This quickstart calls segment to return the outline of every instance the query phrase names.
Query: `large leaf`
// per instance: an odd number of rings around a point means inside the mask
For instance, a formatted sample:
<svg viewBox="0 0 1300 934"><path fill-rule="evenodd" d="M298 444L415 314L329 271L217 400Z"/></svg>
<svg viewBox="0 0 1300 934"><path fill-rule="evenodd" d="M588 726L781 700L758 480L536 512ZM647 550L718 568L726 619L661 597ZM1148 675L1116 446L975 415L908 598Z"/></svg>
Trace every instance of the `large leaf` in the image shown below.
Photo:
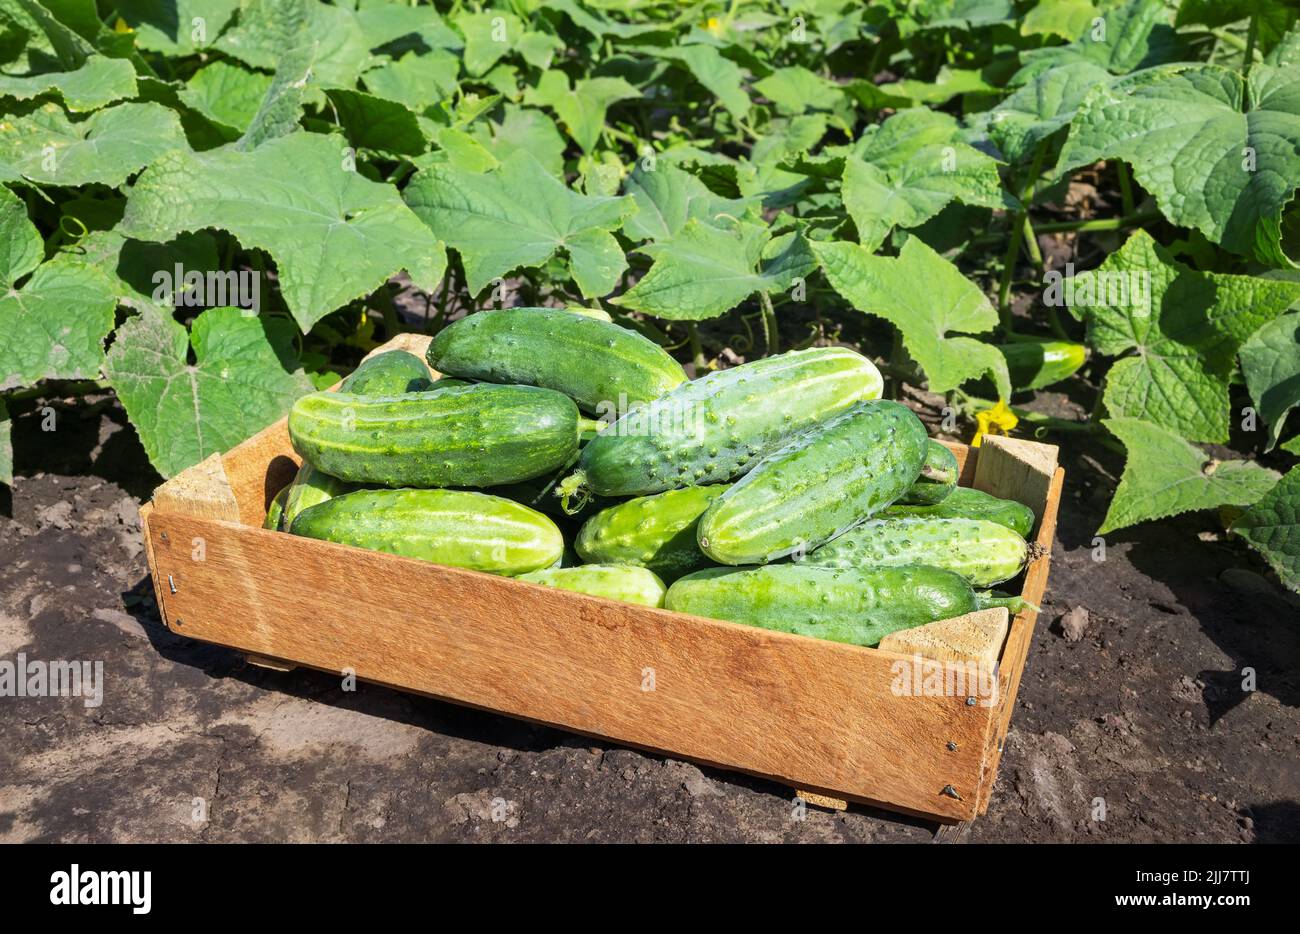
<svg viewBox="0 0 1300 934"><path fill-rule="evenodd" d="M947 392L967 381L990 374L1002 399L1010 399L1011 387L1005 358L996 348L971 337L950 335L988 332L998 324L997 313L983 292L954 266L915 236L907 238L897 258L876 256L857 244L843 242L813 243L813 249L832 287L857 310L885 318L897 328L909 353L923 369L933 392Z"/></svg>
<svg viewBox="0 0 1300 934"><path fill-rule="evenodd" d="M170 150L187 147L179 119L173 111L154 103L123 103L94 113L84 120L72 123L59 105L48 104L25 116L0 122L0 168L7 165L16 173L36 183L67 186L97 183L115 187L120 185L132 174Z"/></svg>
<svg viewBox="0 0 1300 934"><path fill-rule="evenodd" d="M1066 126L1072 121L1080 105L1096 86L1111 83L1111 75L1104 68L1088 60L1077 60L1042 72L985 115L984 123L990 136L1007 158L1015 162L1026 160L1038 144Z"/></svg>
<svg viewBox="0 0 1300 934"><path fill-rule="evenodd" d="M173 152L150 167L132 188L121 229L125 235L144 240L167 241L181 233L211 227L229 230L246 249L263 249L276 261L283 299L304 331L334 309L370 292L404 268L419 287L432 290L445 270L445 255L440 243L406 206L393 186L370 181L353 171L341 137L298 133L265 143L250 152L223 150L204 153Z"/></svg>
<svg viewBox="0 0 1300 934"><path fill-rule="evenodd" d="M498 114L475 121L468 132L500 162L521 151L529 153L552 175L558 177L563 174L565 141L551 118L540 110L505 103Z"/></svg>
<svg viewBox="0 0 1300 934"><path fill-rule="evenodd" d="M402 103L413 111L420 112L454 95L458 87L457 80L460 64L458 57L443 49L423 55L409 53L397 61L367 72L361 77L366 89L376 96Z"/></svg>
<svg viewBox="0 0 1300 934"><path fill-rule="evenodd" d="M871 251L879 247L895 226L915 227L932 217L951 201L993 208L1006 206L995 160L961 141L956 120L945 114L920 108L901 112L864 132L845 161L843 180L843 201L858 230L860 243Z"/></svg>
<svg viewBox="0 0 1300 934"><path fill-rule="evenodd" d="M293 356L292 326L279 327L274 319L264 319L230 307L206 310L194 320L192 334L168 316L149 309L130 319L119 329L104 368L155 468L168 477L214 453L227 450L284 415L296 399L314 387ZM187 358L191 345L196 363L190 364Z"/></svg>
<svg viewBox="0 0 1300 934"><path fill-rule="evenodd" d="M736 118L744 118L749 112L751 102L743 87L743 74L739 66L725 57L711 45L694 44L690 45L653 49L657 57L677 61L684 65L694 78L717 98L724 108Z"/></svg>
<svg viewBox="0 0 1300 934"><path fill-rule="evenodd" d="M1163 213L1173 222L1198 229L1215 243L1273 265L1289 265L1281 240L1281 215L1300 181L1300 69L1256 65L1245 82L1237 73L1212 64L1143 72L1111 86L1098 86L1081 107L1061 156L1061 169L1071 169L1103 159L1122 159L1130 163L1139 182L1154 195Z"/></svg>
<svg viewBox="0 0 1300 934"><path fill-rule="evenodd" d="M0 74L0 95L24 101L51 91L58 91L68 110L74 112L92 111L118 100L134 97L137 92L135 72L129 61L96 55L87 59L85 63L74 71L45 73L37 75L18 77Z"/></svg>
<svg viewBox="0 0 1300 934"><path fill-rule="evenodd" d="M647 170L639 164L628 177L624 191L636 200L638 210L624 221L623 232L634 240L665 240L675 236L691 218L705 223L720 226L726 218L741 219L755 203L755 199L729 199L715 194L695 176L666 162Z"/></svg>
<svg viewBox="0 0 1300 934"><path fill-rule="evenodd" d="M801 114L811 110L835 110L845 99L843 90L836 84L801 66L791 66L777 69L754 84L756 90L775 104L779 113L787 114Z"/></svg>
<svg viewBox="0 0 1300 934"><path fill-rule="evenodd" d="M313 81L327 87L354 87L362 72L382 61L370 51L385 40L385 36L369 33L355 10L311 0L243 0L237 25L226 31L215 44L219 50L250 66L263 69L276 69L289 51L306 46L313 50L311 65Z"/></svg>
<svg viewBox="0 0 1300 934"><path fill-rule="evenodd" d="M484 75L503 57L516 49L525 31L522 21L512 13L492 9L481 12L462 12L452 20L464 38L464 64L466 72L473 77Z"/></svg>
<svg viewBox="0 0 1300 934"><path fill-rule="evenodd" d="M1130 0L1102 14L1099 23L1094 16L1081 23L1077 40L1067 45L1028 51L1022 54L1023 67L1013 78L1012 84L1021 84L1051 70L1082 61L1092 64L1115 76L1175 60L1179 53L1178 38L1169 23L1170 13L1162 0Z"/></svg>
<svg viewBox="0 0 1300 934"><path fill-rule="evenodd" d="M629 291L611 301L616 304L671 320L701 320L721 315L758 291L772 293L789 288L797 278L806 277L817 265L805 239L797 233L773 239L765 226L742 222L727 230L692 218L670 239L641 248L655 259L651 269Z"/></svg>
<svg viewBox="0 0 1300 934"><path fill-rule="evenodd" d="M0 390L34 384L43 379L92 379L98 376L104 357L104 341L113 327L116 298L105 275L93 266L67 257L58 257L37 267L22 288L0 296L0 382Z"/></svg>
<svg viewBox="0 0 1300 934"><path fill-rule="evenodd" d="M409 206L432 230L460 253L470 291L476 295L493 280L519 267L541 265L562 248L568 253L571 272L584 296L593 297L609 293L627 264L622 251L612 233L636 207L630 197L593 197L572 191L526 152L518 152L505 159L498 170L478 175L448 166L432 166L417 173L403 193Z"/></svg>
<svg viewBox="0 0 1300 934"><path fill-rule="evenodd" d="M1103 534L1149 520L1226 505L1248 506L1260 499L1276 482L1277 474L1252 462L1240 460L1216 461L1175 433L1150 422L1128 418L1110 418L1102 423L1125 445L1127 456L1124 472L1099 533Z"/></svg>
<svg viewBox="0 0 1300 934"><path fill-rule="evenodd" d="M548 71L543 76L536 89L532 89L525 97L526 103L550 107L558 116L570 135L586 153L595 148L605 124L607 109L614 103L623 100L640 98L640 92L622 78L600 77L579 79L572 88L564 72Z"/></svg>
<svg viewBox="0 0 1300 934"><path fill-rule="evenodd" d="M1295 0L1181 0L1175 24L1180 27L1193 24L1201 24L1212 27L1221 27L1241 20L1254 19L1258 47L1264 51L1272 51L1295 24L1300 13L1300 4Z"/></svg>
<svg viewBox="0 0 1300 934"><path fill-rule="evenodd" d="M287 136L296 131L302 116L305 94L313 68L313 61L316 51L315 45L302 45L285 51L278 63L273 79L257 109L234 148L242 150L254 149L269 140Z"/></svg>
<svg viewBox="0 0 1300 934"><path fill-rule="evenodd" d="M231 131L228 135L231 140L248 128L259 109L263 99L273 80L271 76L250 70L223 60L216 60L198 69L189 79L179 93L180 99L188 106L219 126Z"/></svg>
<svg viewBox="0 0 1300 934"><path fill-rule="evenodd" d="M1110 415L1121 418L1145 419L1175 431L1190 440L1224 442L1228 436L1228 383L1237 347L1256 328L1285 311L1300 295L1300 283L1279 279L1201 273L1180 264L1145 232L1138 231L1098 269L1068 279L1061 297L1075 315L1087 319L1089 344L1103 355L1122 356L1107 373L1103 400Z"/></svg>
<svg viewBox="0 0 1300 934"><path fill-rule="evenodd" d="M1240 350L1241 367L1258 414L1269 426L1268 449L1273 449L1279 438L1288 412L1300 403L1300 312L1282 316L1264 325L1243 344Z"/></svg>
<svg viewBox="0 0 1300 934"><path fill-rule="evenodd" d="M140 48L173 56L185 56L199 51L214 43L240 5L239 0L115 0L113 7L118 15L136 31L135 42Z"/></svg>
<svg viewBox="0 0 1300 934"><path fill-rule="evenodd" d="M333 89L327 92L341 126L354 146L393 155L419 155L428 149L428 141L421 129L415 113L403 104L364 92L347 89Z"/></svg>
<svg viewBox="0 0 1300 934"><path fill-rule="evenodd" d="M1241 536L1262 553L1290 589L1300 592L1300 467L1293 467L1270 491L1233 524L1232 530Z"/></svg>
<svg viewBox="0 0 1300 934"><path fill-rule="evenodd" d="M25 203L6 187L0 186L0 286L9 289L16 280L28 274L38 266L43 256L43 243L39 230L29 220Z"/></svg>
<svg viewBox="0 0 1300 934"><path fill-rule="evenodd" d="M204 274L217 271L219 264L215 240L209 232L186 233L167 243L156 243L130 239L116 229L96 230L66 248L67 254L95 267L106 275L116 303L137 309L166 307L169 312L172 307L166 286L175 285L179 293L173 300L180 305L189 297L189 288L182 282L175 282L174 274L165 281L158 276L160 272L173 273L178 264L186 274L193 272Z"/></svg>

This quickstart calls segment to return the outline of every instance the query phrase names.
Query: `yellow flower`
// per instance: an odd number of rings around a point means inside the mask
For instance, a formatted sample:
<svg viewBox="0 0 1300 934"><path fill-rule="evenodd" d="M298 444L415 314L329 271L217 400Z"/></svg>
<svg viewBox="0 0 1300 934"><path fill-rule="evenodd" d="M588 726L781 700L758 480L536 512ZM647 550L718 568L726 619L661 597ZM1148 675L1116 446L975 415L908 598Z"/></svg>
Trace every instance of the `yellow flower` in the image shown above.
<svg viewBox="0 0 1300 934"><path fill-rule="evenodd" d="M132 33L134 31L126 21L120 17L118 17L114 25L114 31L117 33Z"/></svg>
<svg viewBox="0 0 1300 934"><path fill-rule="evenodd" d="M716 36L721 33L721 23L719 18L710 16L706 22L705 26L706 30Z"/></svg>
<svg viewBox="0 0 1300 934"><path fill-rule="evenodd" d="M1019 420L1003 400L999 400L997 404L990 408L975 413L978 427L976 432L970 443L971 447L980 447L983 436L987 434L996 434L1005 435L1017 426Z"/></svg>

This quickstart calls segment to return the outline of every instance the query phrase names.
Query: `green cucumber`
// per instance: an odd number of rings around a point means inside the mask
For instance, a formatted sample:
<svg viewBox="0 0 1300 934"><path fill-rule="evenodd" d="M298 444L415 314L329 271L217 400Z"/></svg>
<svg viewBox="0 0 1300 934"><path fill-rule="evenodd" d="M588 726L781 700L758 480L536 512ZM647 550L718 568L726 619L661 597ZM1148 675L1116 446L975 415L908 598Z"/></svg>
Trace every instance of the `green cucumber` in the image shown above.
<svg viewBox="0 0 1300 934"><path fill-rule="evenodd" d="M263 524L263 528L276 531L280 530L284 504L289 492L291 485L286 485L276 494L271 503Z"/></svg>
<svg viewBox="0 0 1300 934"><path fill-rule="evenodd" d="M959 574L974 586L985 587L1011 579L1022 570L1028 558L1029 547L1025 539L1014 531L996 523L979 519L902 517L871 519L807 555L804 560L811 565L846 568L893 567L923 564L938 567Z"/></svg>
<svg viewBox="0 0 1300 934"><path fill-rule="evenodd" d="M920 476L898 502L906 504L932 505L943 501L956 489L959 473L959 468L955 455L946 446L930 438L927 447L926 459Z"/></svg>
<svg viewBox="0 0 1300 934"><path fill-rule="evenodd" d="M651 401L687 379L682 367L659 345L635 332L591 316L553 308L518 308L472 314L443 329L431 342L427 356L431 367L444 374L498 383L529 384L566 393L585 411L601 414L624 410L630 405Z"/></svg>
<svg viewBox="0 0 1300 934"><path fill-rule="evenodd" d="M305 459L293 481L287 489L287 495L284 503L280 529L287 529L302 511L336 496L355 490L355 485L339 479L319 470Z"/></svg>
<svg viewBox="0 0 1300 934"><path fill-rule="evenodd" d="M704 554L721 564L740 565L768 563L797 551L811 551L894 502L914 484L926 459L928 441L925 427L911 410L896 401L866 400L799 436L762 460L707 508L698 525L698 543Z"/></svg>
<svg viewBox="0 0 1300 934"><path fill-rule="evenodd" d="M880 514L880 518L910 516L914 517L983 519L1009 528L1027 539L1036 522L1035 512L1024 504L1013 500L1002 499L972 488L959 486L938 505L904 505L896 504Z"/></svg>
<svg viewBox="0 0 1300 934"><path fill-rule="evenodd" d="M969 613L981 605L970 584L954 573L931 567L876 568L861 570L818 567L801 564L779 564L750 568L709 568L681 578L669 588L664 605L670 610L858 645L876 645L887 633Z"/></svg>
<svg viewBox="0 0 1300 934"><path fill-rule="evenodd" d="M724 485L685 488L633 499L603 509L584 523L575 542L576 551L587 561L603 564L626 564L643 566L670 580L712 563L698 548L696 530L699 518L714 500L728 488Z"/></svg>
<svg viewBox="0 0 1300 934"><path fill-rule="evenodd" d="M433 385L427 365L416 355L403 350L390 350L364 359L352 373L342 381L338 391L360 395L378 395L383 396L430 390Z"/></svg>
<svg viewBox="0 0 1300 934"><path fill-rule="evenodd" d="M583 450L578 471L564 481L562 492L568 497L585 495L638 496L675 488L727 481L745 472L765 455L783 446L790 438L865 399L879 398L884 383L872 362L848 348L831 347L788 352L710 374L681 385L648 404L628 412L591 440Z"/></svg>
<svg viewBox="0 0 1300 934"><path fill-rule="evenodd" d="M1065 341L1050 341L1028 340L996 346L1007 362L1012 385L1017 390L1029 390L1042 388L1064 380L1079 370L1087 358L1087 348L1082 344Z"/></svg>
<svg viewBox="0 0 1300 934"><path fill-rule="evenodd" d="M588 564L578 566L546 569L519 575L518 579L534 583L604 598L653 607L661 607L666 591L664 583L656 574L644 567Z"/></svg>
<svg viewBox="0 0 1300 934"><path fill-rule="evenodd" d="M560 531L548 517L507 499L476 492L445 490L384 489L354 491L308 508L298 515L289 530L294 534L459 567L505 575L516 575L552 566L561 558L564 545Z"/></svg>
<svg viewBox="0 0 1300 934"><path fill-rule="evenodd" d="M479 384L457 388L382 397L364 397L346 393L320 392L300 397L293 406L287 423L294 449L316 468L348 482L399 487L485 487L526 480L559 470L572 463L578 452L579 413L571 399L560 393L538 387Z"/></svg>

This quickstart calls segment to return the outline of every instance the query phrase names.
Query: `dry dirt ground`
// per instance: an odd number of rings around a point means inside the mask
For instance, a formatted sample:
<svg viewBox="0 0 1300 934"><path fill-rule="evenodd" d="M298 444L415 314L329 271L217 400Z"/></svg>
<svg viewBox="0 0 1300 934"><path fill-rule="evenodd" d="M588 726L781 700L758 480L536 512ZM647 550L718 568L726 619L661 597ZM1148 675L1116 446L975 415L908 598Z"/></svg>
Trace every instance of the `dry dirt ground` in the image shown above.
<svg viewBox="0 0 1300 934"><path fill-rule="evenodd" d="M103 660L104 702L91 710L78 698L0 698L0 841L928 841L933 825L860 808L838 815L809 809L800 821L786 788L370 686L345 694L334 677L304 672L280 674L249 667L236 653L187 641L162 628L147 581L136 508L157 481L116 404L105 400L59 409L57 438L42 433L32 415L16 419L17 483L0 501L0 658ZM1147 526L1109 538L1104 561L1094 561L1093 540L1119 460L1108 451L1073 447L1053 572L990 810L969 835L974 841L1300 841L1300 609L1266 580L1254 558L1217 535L1212 514ZM1253 669L1257 690L1243 691L1244 669Z"/></svg>

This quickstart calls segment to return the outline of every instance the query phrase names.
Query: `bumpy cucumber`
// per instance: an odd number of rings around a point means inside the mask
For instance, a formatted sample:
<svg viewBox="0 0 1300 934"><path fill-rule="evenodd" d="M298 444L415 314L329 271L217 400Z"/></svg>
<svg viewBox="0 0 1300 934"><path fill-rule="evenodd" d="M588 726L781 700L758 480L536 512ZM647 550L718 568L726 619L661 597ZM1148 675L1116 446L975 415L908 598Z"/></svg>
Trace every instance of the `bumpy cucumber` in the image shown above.
<svg viewBox="0 0 1300 934"><path fill-rule="evenodd" d="M820 566L857 568L870 567L893 567L926 564L957 573L975 586L984 587L1011 579L1022 570L1028 555L1028 545L1020 535L1008 528L985 520L955 518L945 519L904 517L869 520L808 555L807 563Z"/></svg>
<svg viewBox="0 0 1300 934"><path fill-rule="evenodd" d="M643 567L588 564L579 566L547 569L519 575L519 579L535 583L609 599L654 607L662 606L666 589L663 581L649 569Z"/></svg>
<svg viewBox="0 0 1300 934"><path fill-rule="evenodd" d="M599 415L656 398L687 379L682 367L660 346L640 334L595 317L555 308L519 308L471 314L441 331L428 346L428 362L441 373L492 382L536 385L563 392L585 410Z"/></svg>
<svg viewBox="0 0 1300 934"><path fill-rule="evenodd" d="M681 578L669 588L664 605L671 610L858 645L874 645L891 632L965 614L979 607L980 600L964 578L934 567L876 568L863 570L816 567L803 564L778 564L745 569L709 568Z"/></svg>
<svg viewBox="0 0 1300 934"><path fill-rule="evenodd" d="M1001 345L997 347L1006 360L1013 387L1019 390L1028 390L1042 388L1064 380L1075 373L1086 360L1087 352L1085 345L1063 341L1040 341L1034 340Z"/></svg>
<svg viewBox="0 0 1300 934"><path fill-rule="evenodd" d="M338 391L364 395L390 395L429 390L433 385L427 366L418 356L402 350L394 350L381 353L363 360L353 372L343 380Z"/></svg>
<svg viewBox="0 0 1300 934"><path fill-rule="evenodd" d="M480 384L452 389L379 397L364 397L346 393L319 392L302 397L295 402L287 421L294 450L320 470L346 481L398 487L485 487L522 481L564 468L577 457L580 414L571 399L560 393L538 387Z"/></svg>
<svg viewBox="0 0 1300 934"><path fill-rule="evenodd" d="M816 348L773 356L705 376L683 384L645 406L630 411L600 433L584 448L578 471L564 482L564 493L572 495L588 491L607 496L637 496L681 487L722 482L736 477L797 434L862 400L879 398L883 385L878 369L866 358L846 348Z"/></svg>
<svg viewBox="0 0 1300 934"><path fill-rule="evenodd" d="M354 485L322 472L305 460L288 488L281 520L280 529L287 529L302 511L336 496L350 492L356 489Z"/></svg>
<svg viewBox="0 0 1300 934"><path fill-rule="evenodd" d="M968 518L991 521L1014 531L1027 539L1034 526L1037 517L1031 508L1017 501L998 498L982 491L967 487L958 487L938 505L895 505L881 513L880 517Z"/></svg>
<svg viewBox="0 0 1300 934"><path fill-rule="evenodd" d="M724 484L680 489L629 500L602 510L584 523L575 542L576 551L587 561L605 564L627 564L644 566L670 580L711 563L698 547L696 529L700 516L727 488Z"/></svg>
<svg viewBox="0 0 1300 934"><path fill-rule="evenodd" d="M280 530L284 504L291 486L287 485L276 494L271 503L262 527L271 530Z"/></svg>
<svg viewBox="0 0 1300 934"><path fill-rule="evenodd" d="M504 498L473 492L445 490L383 490L360 490L333 498L301 512L290 527L292 534L502 575L516 575L552 566L562 557L563 539L559 530L548 517Z"/></svg>
<svg viewBox="0 0 1300 934"><path fill-rule="evenodd" d="M767 563L798 550L811 551L897 500L916 480L925 461L928 441L924 426L912 411L895 401L861 401L847 411L804 433L763 459L708 507L698 525L698 543L704 554L722 564L739 565Z"/></svg>
<svg viewBox="0 0 1300 934"><path fill-rule="evenodd" d="M932 505L941 502L948 497L958 484L959 468L955 455L946 446L930 438L928 443L926 457L920 476L898 502L908 504Z"/></svg>

